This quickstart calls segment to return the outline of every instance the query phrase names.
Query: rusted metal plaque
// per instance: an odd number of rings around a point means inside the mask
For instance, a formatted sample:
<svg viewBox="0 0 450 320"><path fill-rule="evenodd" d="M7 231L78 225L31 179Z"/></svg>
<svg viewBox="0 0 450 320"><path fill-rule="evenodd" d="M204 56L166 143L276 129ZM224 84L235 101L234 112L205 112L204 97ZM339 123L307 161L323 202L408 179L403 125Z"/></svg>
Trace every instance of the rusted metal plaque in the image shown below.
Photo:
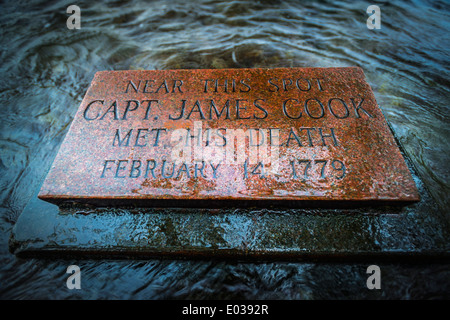
<svg viewBox="0 0 450 320"><path fill-rule="evenodd" d="M39 198L56 203L71 201L101 205L128 204L155 206L161 200L178 205L189 205L191 201L222 200L299 200L317 203L331 201L351 202L360 201L418 201L419 195L414 182L391 132L361 69L351 68L299 68L143 71L106 71L97 73L83 101L63 142L39 194Z"/></svg>

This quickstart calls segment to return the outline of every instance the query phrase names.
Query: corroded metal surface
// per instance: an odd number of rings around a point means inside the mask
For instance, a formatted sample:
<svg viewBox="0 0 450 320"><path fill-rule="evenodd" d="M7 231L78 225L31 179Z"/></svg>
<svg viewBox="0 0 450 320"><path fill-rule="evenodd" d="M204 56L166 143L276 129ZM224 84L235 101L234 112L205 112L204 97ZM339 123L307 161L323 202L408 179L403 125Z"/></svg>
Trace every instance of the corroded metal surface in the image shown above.
<svg viewBox="0 0 450 320"><path fill-rule="evenodd" d="M77 113L39 194L39 198L56 203L71 201L104 205L138 203L142 206L154 205L156 200L181 200L181 204L191 201L214 200L326 200L355 202L362 201L418 201L420 195L361 68L303 68L141 71L106 71L97 73Z"/></svg>

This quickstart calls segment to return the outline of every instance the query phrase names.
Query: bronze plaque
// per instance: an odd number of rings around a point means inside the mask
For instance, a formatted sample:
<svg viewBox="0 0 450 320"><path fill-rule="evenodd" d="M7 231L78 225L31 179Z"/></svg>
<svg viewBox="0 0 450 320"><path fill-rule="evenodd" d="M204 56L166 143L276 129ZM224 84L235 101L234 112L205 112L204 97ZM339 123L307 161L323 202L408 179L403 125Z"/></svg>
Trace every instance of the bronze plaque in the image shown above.
<svg viewBox="0 0 450 320"><path fill-rule="evenodd" d="M100 205L135 204L152 206L163 200L184 205L191 201L216 200L249 200L368 201L418 201L419 195L413 179L361 69L356 67L342 68L301 68L137 71L104 71L96 73L40 191L39 198L56 203L68 201Z"/></svg>

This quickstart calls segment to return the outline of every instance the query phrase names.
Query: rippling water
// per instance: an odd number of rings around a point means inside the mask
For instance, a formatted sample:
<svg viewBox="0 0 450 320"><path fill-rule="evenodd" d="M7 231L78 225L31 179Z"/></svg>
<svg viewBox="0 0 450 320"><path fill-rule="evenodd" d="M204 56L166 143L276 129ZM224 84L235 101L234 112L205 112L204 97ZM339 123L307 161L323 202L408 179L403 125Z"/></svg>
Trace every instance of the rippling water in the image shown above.
<svg viewBox="0 0 450 320"><path fill-rule="evenodd" d="M18 260L8 252L8 238L15 221L42 180L63 138L95 72L101 70L140 69L273 67L322 67L359 66L363 68L379 104L439 206L448 213L450 209L449 161L450 57L450 3L443 1L414 1L376 2L381 8L381 29L371 31L366 28L366 9L372 2L312 1L163 1L103 1L95 4L89 1L1 1L0 6L0 72L0 220L1 236L0 297L13 298L252 298L299 299L356 297L363 298L432 298L448 296L450 272L447 265L412 266L387 264L382 267L393 280L382 293L370 292L360 285L366 280L365 265L354 264L246 263L191 261L75 261L83 270L83 290L75 293L65 289L66 269L70 261ZM66 9L71 3L81 7L81 30L66 29Z"/></svg>

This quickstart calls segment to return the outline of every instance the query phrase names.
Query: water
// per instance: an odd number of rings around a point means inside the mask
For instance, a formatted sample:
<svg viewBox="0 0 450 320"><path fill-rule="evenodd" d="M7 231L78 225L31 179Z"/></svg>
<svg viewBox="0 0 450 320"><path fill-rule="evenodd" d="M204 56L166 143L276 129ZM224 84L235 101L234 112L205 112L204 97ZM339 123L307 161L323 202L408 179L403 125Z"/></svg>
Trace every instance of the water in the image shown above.
<svg viewBox="0 0 450 320"><path fill-rule="evenodd" d="M248 263L225 261L183 261L161 260L139 261L83 261L18 259L8 252L8 240L12 227L26 204L38 187L63 138L95 72L101 70L144 69L274 67L328 67L359 66L363 68L379 104L436 202L450 220L449 150L450 68L450 3L443 1L415 1L377 2L381 8L382 29L370 31L366 26L366 9L372 2L312 1L151 1L129 1L75 2L81 9L81 30L66 29L66 9L74 1L2 1L0 5L0 72L0 226L1 230L0 261L0 298L77 298L261 298L284 299L341 298L448 298L450 271L447 264L379 264L385 274L383 290L375 292L365 289L366 264L290 263L286 262ZM69 291L65 286L67 265L77 263L83 270L83 290Z"/></svg>

